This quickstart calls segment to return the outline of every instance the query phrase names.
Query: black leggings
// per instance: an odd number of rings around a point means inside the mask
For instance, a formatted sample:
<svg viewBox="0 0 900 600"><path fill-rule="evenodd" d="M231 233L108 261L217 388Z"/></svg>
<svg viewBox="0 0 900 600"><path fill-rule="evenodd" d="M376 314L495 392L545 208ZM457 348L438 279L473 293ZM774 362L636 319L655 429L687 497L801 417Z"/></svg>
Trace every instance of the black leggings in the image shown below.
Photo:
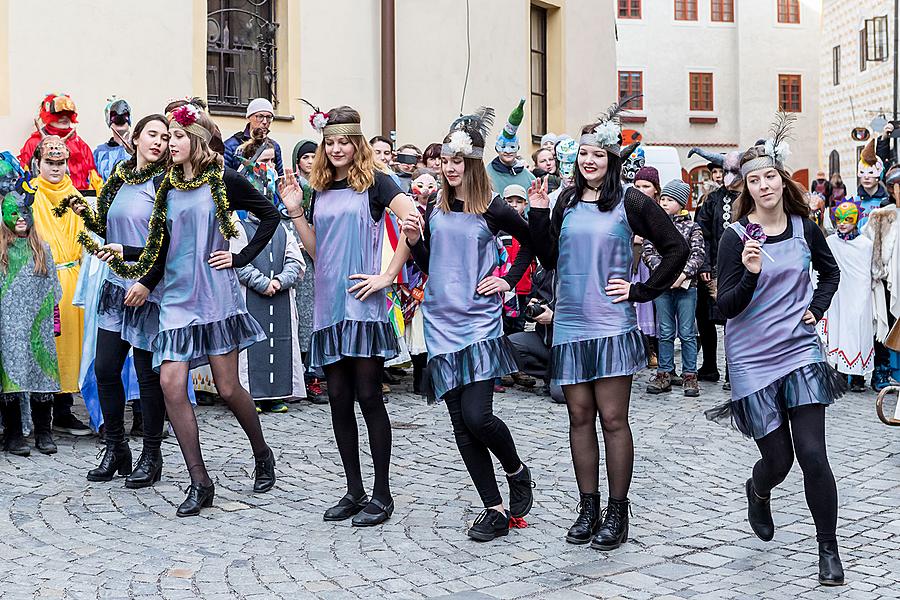
<svg viewBox="0 0 900 600"><path fill-rule="evenodd" d="M762 457L753 467L753 487L759 496L766 496L785 479L792 466L795 454L802 471L806 499L816 527L818 542L835 541L837 514L837 492L835 480L827 456L825 434L825 405L813 404L788 410L789 419L774 431L756 441Z"/></svg>
<svg viewBox="0 0 900 600"><path fill-rule="evenodd" d="M628 420L632 375L598 379L590 382L563 386L569 415L570 444L577 485L580 493L597 493L599 489L599 447L596 424L599 413L606 455L606 466L610 498L621 500L627 499L633 472L634 452L633 439Z"/></svg>
<svg viewBox="0 0 900 600"><path fill-rule="evenodd" d="M389 482L389 473L392 439L391 424L382 396L383 358L353 358L349 357L323 367L326 378L334 434L344 468L348 492L355 498L361 497L365 492L362 481L359 452L359 437L354 403L358 402L367 427L375 478L372 497L388 505L392 500Z"/></svg>
<svg viewBox="0 0 900 600"><path fill-rule="evenodd" d="M485 507L491 507L503 504L495 476L491 452L498 459L507 475L514 473L521 467L522 463L517 453L514 441L505 423L493 414L492 406L494 379L467 385L447 393L443 398L449 413L457 445L464 462Z"/></svg>
<svg viewBox="0 0 900 600"><path fill-rule="evenodd" d="M95 367L100 405L104 420L106 440L108 444L120 444L124 442L124 416L126 399L122 377L122 370L131 345L122 339L119 333L98 328L96 350ZM152 352L133 348L133 360L140 391L140 403L144 420L144 432L143 445L145 449L159 449L162 442L165 413L165 405L159 377L152 369Z"/></svg>

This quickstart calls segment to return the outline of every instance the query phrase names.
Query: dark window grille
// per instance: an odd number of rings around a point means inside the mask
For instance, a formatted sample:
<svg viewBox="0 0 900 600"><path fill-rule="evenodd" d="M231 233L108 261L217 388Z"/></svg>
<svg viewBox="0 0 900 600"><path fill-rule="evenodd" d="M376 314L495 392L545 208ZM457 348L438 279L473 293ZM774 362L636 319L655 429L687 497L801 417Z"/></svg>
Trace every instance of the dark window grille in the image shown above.
<svg viewBox="0 0 900 600"><path fill-rule="evenodd" d="M275 0L208 0L207 31L207 94L210 110L243 115L250 101L258 97L267 98L277 107L277 56L276 35L279 24L275 20Z"/></svg>
<svg viewBox="0 0 900 600"><path fill-rule="evenodd" d="M531 132L533 140L539 143L540 139L547 131L547 9L535 6L531 6L531 40L530 44L531 78L530 110L531 116Z"/></svg>
<svg viewBox="0 0 900 600"><path fill-rule="evenodd" d="M841 50L840 46L834 46L833 49L833 85L836 86L840 84L840 57L841 55L840 50Z"/></svg>

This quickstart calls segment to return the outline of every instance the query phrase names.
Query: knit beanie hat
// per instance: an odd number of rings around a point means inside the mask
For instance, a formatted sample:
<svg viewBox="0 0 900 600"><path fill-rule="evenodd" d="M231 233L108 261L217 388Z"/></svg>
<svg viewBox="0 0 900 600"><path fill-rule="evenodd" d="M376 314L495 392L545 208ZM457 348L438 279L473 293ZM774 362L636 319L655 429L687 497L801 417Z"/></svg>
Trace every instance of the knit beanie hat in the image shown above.
<svg viewBox="0 0 900 600"><path fill-rule="evenodd" d="M687 184L680 180L676 179L667 183L663 188L661 192L661 196L667 196L673 199L683 207L686 206L691 196L691 187Z"/></svg>
<svg viewBox="0 0 900 600"><path fill-rule="evenodd" d="M521 98L518 104L510 114L504 127L498 136L495 148L496 152L518 152L519 148L519 141L517 137L517 130L523 119L525 99Z"/></svg>
<svg viewBox="0 0 900 600"><path fill-rule="evenodd" d="M274 109L272 103L268 100L264 98L255 98L249 102L246 112L246 117L249 117L258 112L268 112L274 115Z"/></svg>
<svg viewBox="0 0 900 600"><path fill-rule="evenodd" d="M659 174L657 169L651 166L644 166L637 171L634 177L634 181L642 180L643 181L647 181L653 184L655 188L659 191L660 187Z"/></svg>

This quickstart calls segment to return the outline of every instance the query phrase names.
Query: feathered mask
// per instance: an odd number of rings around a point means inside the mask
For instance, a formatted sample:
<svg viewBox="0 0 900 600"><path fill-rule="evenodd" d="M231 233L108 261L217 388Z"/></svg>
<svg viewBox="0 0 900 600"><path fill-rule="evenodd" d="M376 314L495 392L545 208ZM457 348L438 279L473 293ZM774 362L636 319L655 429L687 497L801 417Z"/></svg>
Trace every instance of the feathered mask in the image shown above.
<svg viewBox="0 0 900 600"><path fill-rule="evenodd" d="M485 141L488 137L490 130L493 125L495 113L491 107L479 107L473 114L460 116L451 124L447 138L447 142L442 144L441 155L446 157L459 156L466 158L483 159Z"/></svg>
<svg viewBox="0 0 900 600"><path fill-rule="evenodd" d="M791 154L789 145L787 141L794 123L797 119L796 115L780 110L777 114L771 129L771 136L755 148L762 150L763 155L748 161L741 166L741 174L744 179L753 171L762 169L775 168L783 169L785 161Z"/></svg>
<svg viewBox="0 0 900 600"><path fill-rule="evenodd" d="M614 104L599 119L598 123L591 132L582 135L579 140L579 145L586 145L599 147L616 156L622 156L622 131L620 119L622 114L628 111L625 107L628 103L640 97L639 94L625 98Z"/></svg>

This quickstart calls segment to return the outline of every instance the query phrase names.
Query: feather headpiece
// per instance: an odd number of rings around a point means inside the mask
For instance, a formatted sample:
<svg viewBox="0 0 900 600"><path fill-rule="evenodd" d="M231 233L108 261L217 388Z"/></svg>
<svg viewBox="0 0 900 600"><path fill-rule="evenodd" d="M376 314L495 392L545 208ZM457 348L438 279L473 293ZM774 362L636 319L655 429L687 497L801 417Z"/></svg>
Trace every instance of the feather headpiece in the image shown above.
<svg viewBox="0 0 900 600"><path fill-rule="evenodd" d="M754 147L763 151L762 155L743 163L741 167L741 174L745 179L749 173L756 170L772 168L784 169L784 164L791 153L788 142L793 126L797 119L795 114L779 110L774 121L771 126L770 131L771 136Z"/></svg>
<svg viewBox="0 0 900 600"><path fill-rule="evenodd" d="M579 145L587 145L599 147L617 156L622 156L622 136L621 117L627 110L626 105L642 95L638 94L621 99L610 106L604 114L599 117L598 123L590 133L582 134L579 140Z"/></svg>
<svg viewBox="0 0 900 600"><path fill-rule="evenodd" d="M495 112L493 108L481 106L473 114L463 115L453 121L449 129L448 142L442 144L441 155L449 157L458 155L467 158L483 159L485 141L488 137L494 122Z"/></svg>

